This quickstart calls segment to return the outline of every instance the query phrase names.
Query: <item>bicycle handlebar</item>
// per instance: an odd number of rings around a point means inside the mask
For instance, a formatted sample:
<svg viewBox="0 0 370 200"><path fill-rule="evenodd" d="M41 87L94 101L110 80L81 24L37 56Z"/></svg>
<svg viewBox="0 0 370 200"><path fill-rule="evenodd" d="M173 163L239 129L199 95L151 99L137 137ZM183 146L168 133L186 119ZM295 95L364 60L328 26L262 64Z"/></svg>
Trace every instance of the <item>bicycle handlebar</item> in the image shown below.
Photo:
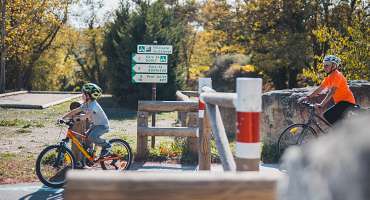
<svg viewBox="0 0 370 200"><path fill-rule="evenodd" d="M67 120L59 119L58 122L58 124L65 124L69 126L73 126L74 122L74 120L72 119Z"/></svg>

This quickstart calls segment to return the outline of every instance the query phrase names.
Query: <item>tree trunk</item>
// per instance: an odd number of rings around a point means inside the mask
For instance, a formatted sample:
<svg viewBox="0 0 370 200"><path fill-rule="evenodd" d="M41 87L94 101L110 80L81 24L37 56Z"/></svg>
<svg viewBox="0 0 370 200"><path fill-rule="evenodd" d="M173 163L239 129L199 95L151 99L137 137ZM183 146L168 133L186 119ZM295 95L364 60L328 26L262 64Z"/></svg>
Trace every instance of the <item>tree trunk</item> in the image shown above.
<svg viewBox="0 0 370 200"><path fill-rule="evenodd" d="M296 88L298 86L297 81L298 69L294 68L289 68L288 73L288 87L289 89L294 88Z"/></svg>
<svg viewBox="0 0 370 200"><path fill-rule="evenodd" d="M280 68L273 72L272 75L272 81L276 90L285 89L287 88L287 84L286 83L287 79L287 75L286 70L285 68Z"/></svg>
<svg viewBox="0 0 370 200"><path fill-rule="evenodd" d="M6 22L5 24L6 16L6 0L2 0L2 15L1 40L1 66L0 75L1 73L0 82L0 93L5 93L5 77L6 59L6 52L7 50L5 45L6 29Z"/></svg>

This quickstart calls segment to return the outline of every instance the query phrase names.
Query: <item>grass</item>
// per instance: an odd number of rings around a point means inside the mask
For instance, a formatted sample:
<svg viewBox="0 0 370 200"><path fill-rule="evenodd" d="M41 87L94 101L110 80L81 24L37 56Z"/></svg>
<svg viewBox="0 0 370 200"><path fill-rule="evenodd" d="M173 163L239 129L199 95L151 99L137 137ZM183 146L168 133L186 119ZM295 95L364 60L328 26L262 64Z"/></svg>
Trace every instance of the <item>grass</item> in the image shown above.
<svg viewBox="0 0 370 200"><path fill-rule="evenodd" d="M18 154L6 152L4 153L0 153L0 184L35 181L37 180L34 170L35 170L35 156L31 154L24 154L18 153Z"/></svg>

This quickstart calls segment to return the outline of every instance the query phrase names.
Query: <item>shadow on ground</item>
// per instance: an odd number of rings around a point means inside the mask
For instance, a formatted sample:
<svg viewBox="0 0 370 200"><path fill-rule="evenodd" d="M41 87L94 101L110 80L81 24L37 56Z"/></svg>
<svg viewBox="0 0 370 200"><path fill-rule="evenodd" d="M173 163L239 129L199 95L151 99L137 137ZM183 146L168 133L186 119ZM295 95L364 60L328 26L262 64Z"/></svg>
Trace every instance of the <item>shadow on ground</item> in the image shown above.
<svg viewBox="0 0 370 200"><path fill-rule="evenodd" d="M56 189L43 186L38 190L30 194L28 194L18 199L21 200L40 200L44 199L51 200L62 200L63 198L63 193L64 189Z"/></svg>

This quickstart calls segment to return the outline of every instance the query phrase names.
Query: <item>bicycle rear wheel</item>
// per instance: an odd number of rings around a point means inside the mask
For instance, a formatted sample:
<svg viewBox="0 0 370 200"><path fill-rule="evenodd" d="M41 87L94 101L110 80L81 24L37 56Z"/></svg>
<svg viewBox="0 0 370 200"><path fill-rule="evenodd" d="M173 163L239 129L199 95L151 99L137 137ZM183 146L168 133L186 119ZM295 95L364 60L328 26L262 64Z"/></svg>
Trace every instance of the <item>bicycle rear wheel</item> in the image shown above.
<svg viewBox="0 0 370 200"><path fill-rule="evenodd" d="M74 169L76 165L76 161L72 153L68 148L58 145L53 145L45 148L39 155L36 161L36 174L40 181L47 186L55 188L60 188L65 184L66 180L66 172L71 169Z"/></svg>
<svg viewBox="0 0 370 200"><path fill-rule="evenodd" d="M288 127L281 133L279 137L277 146L277 150L279 157L281 157L286 149L291 146L296 145L300 145L305 143L314 137L317 137L317 134L315 130L311 127L305 124L293 124Z"/></svg>
<svg viewBox="0 0 370 200"><path fill-rule="evenodd" d="M111 157L115 157L118 159L110 159L103 161L100 162L102 169L107 170L121 170L121 171L129 169L132 163L133 159L133 154L131 148L127 142L123 140L119 139L113 139L108 142L112 145L111 150L112 148L112 153Z"/></svg>

